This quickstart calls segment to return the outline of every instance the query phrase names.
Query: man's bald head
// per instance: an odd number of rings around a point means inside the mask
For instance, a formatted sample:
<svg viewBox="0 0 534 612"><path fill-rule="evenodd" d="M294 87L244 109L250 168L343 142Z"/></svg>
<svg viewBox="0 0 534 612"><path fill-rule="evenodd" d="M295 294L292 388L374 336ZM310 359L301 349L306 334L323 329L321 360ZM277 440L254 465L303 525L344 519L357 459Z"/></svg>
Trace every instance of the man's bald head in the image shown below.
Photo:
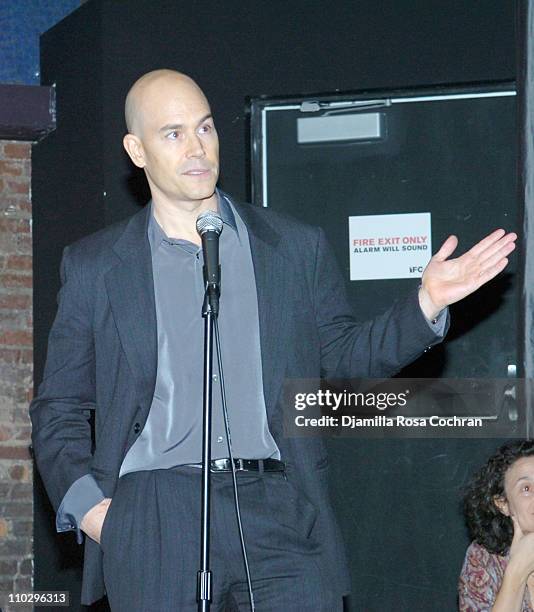
<svg viewBox="0 0 534 612"><path fill-rule="evenodd" d="M178 98L182 95L187 96L197 96L203 100L209 109L209 105L203 92L193 79L180 72L168 69L160 69L146 73L137 80L130 89L126 97L125 106L125 118L128 132L137 136L141 136L144 121L146 117L162 100L167 99L171 96Z"/></svg>
<svg viewBox="0 0 534 612"><path fill-rule="evenodd" d="M155 205L177 206L185 210L200 210L204 207L216 205L215 189L219 171L219 141L208 101L200 88L190 77L172 70L158 70L146 74L134 83L127 96L125 112L128 132L123 139L124 148L134 164L145 171Z"/></svg>

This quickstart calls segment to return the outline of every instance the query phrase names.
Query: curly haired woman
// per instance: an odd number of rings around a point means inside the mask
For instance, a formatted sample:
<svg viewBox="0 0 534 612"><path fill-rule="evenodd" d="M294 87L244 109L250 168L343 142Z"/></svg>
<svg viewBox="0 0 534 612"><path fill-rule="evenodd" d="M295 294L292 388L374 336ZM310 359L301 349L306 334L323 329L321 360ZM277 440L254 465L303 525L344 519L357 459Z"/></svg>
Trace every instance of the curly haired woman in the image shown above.
<svg viewBox="0 0 534 612"><path fill-rule="evenodd" d="M464 499L464 509L468 525L473 541L467 551L459 582L459 611L464 612L532 612L534 599L534 441L512 441L501 447L475 475L469 486Z"/></svg>

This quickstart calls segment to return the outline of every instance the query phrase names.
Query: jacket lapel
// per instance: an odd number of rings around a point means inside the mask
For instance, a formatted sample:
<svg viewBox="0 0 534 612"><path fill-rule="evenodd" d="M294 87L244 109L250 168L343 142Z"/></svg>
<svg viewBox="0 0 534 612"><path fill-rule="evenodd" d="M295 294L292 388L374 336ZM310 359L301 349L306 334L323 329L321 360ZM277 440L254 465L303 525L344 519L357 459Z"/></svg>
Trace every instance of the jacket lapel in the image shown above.
<svg viewBox="0 0 534 612"><path fill-rule="evenodd" d="M114 318L122 346L133 374L134 380L142 407L148 410L151 404L156 380L157 358L157 328L151 254L147 231L147 227L151 206L146 204L145 208L131 218L124 231L112 248L121 261L106 274L106 286Z"/></svg>
<svg viewBox="0 0 534 612"><path fill-rule="evenodd" d="M288 309L284 307L288 293L288 262L280 252L280 236L265 220L256 208L250 204L243 205L233 202L236 209L246 225L248 230L256 283L258 303L263 383L268 418L271 423L276 404L282 388L286 365L288 335L287 330L288 320L287 315Z"/></svg>

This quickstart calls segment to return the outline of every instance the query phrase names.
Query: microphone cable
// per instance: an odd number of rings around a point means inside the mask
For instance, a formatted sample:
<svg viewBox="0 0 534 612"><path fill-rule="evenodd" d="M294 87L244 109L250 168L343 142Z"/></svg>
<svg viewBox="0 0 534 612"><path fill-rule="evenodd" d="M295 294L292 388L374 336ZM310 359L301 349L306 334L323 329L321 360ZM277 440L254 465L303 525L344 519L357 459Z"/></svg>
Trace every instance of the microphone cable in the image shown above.
<svg viewBox="0 0 534 612"><path fill-rule="evenodd" d="M218 317L214 317L215 344L219 373L221 394L223 414L229 458L231 467L235 508L241 547L245 569L251 610L251 612L255 612L255 604L249 565L242 525L237 482L234 460L232 449L231 438L227 406L223 371L218 322Z"/></svg>

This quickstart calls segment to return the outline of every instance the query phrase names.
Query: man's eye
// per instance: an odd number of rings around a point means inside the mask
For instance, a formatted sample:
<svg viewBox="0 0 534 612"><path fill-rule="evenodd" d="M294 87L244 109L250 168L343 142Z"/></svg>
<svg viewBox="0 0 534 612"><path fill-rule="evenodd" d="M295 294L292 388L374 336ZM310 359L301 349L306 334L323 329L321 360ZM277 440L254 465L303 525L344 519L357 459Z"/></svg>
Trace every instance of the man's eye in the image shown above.
<svg viewBox="0 0 534 612"><path fill-rule="evenodd" d="M200 127L199 130L202 133L208 133L212 130L212 126L208 124L207 124Z"/></svg>
<svg viewBox="0 0 534 612"><path fill-rule="evenodd" d="M530 485L525 485L522 487L522 491L527 493L530 492L531 488Z"/></svg>
<svg viewBox="0 0 534 612"><path fill-rule="evenodd" d="M179 135L180 134L176 131L171 131L167 136L167 138L173 139L177 139Z"/></svg>

